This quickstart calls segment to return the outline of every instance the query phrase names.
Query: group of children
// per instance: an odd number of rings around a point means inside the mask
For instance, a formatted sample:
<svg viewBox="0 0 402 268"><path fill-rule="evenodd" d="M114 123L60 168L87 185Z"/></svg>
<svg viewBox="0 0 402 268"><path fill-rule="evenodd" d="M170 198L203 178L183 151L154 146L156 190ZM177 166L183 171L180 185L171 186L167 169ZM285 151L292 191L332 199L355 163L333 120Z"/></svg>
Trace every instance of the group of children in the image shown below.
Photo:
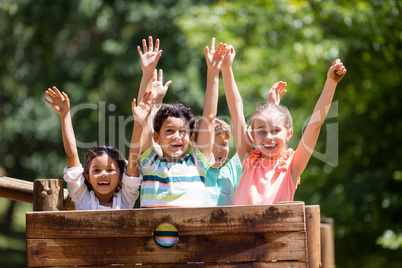
<svg viewBox="0 0 402 268"><path fill-rule="evenodd" d="M115 148L102 146L90 150L85 156L84 166L80 164L70 113L70 104L67 94L54 87L46 91L48 98L44 100L60 115L64 148L67 156L67 165L64 171L64 179L67 183L68 190L77 210L114 209L131 209L139 195L142 208L168 207L192 207L234 205L272 204L282 201L292 201L301 175L309 160L316 144L321 127L325 119L337 85L346 73L346 69L339 59L333 62L327 74L327 79L309 122L296 149L292 150L286 146L293 133L292 118L287 108L279 103L285 92L286 83L278 82L270 90L266 104L258 108L252 116L251 122L248 126L244 117L242 100L234 78L232 67L236 52L232 46L221 43L215 48L215 41L213 37L210 47L206 46L205 55L207 66L207 82L202 116L196 120L189 108L180 103L166 104L162 101L172 81L163 84L163 70L156 71L156 66L162 54L157 39L154 48L152 36L148 38L148 43L143 39L142 49L138 47L143 73L137 99L132 100L132 109L134 124L128 160ZM236 153L231 159L227 161L230 146L231 128L227 123L217 118L217 111L220 71L222 76L227 102L231 116Z"/></svg>

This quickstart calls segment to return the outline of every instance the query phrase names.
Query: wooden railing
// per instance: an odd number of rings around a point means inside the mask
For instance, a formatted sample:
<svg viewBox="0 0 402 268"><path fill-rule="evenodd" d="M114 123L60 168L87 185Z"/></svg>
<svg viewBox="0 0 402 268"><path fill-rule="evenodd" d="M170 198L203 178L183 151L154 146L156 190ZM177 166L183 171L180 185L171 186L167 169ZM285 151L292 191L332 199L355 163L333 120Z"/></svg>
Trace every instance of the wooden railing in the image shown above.
<svg viewBox="0 0 402 268"><path fill-rule="evenodd" d="M51 198L56 195L61 196L59 192L51 194L51 185L47 184L51 183L54 185L58 185L59 190L63 190L63 198L62 202L59 202L58 205L62 205L62 209L74 210L74 204L69 197L67 189L63 189L63 181L59 180L51 179L46 179L36 180L35 182L38 187L36 193L34 193L34 182L17 179L3 176L4 177L0 177L0 197L12 200L19 201L36 205L44 202L34 198L34 194L42 195L44 198L46 194ZM33 209L36 210L44 210L42 209Z"/></svg>
<svg viewBox="0 0 402 268"><path fill-rule="evenodd" d="M236 206L193 208L135 209L121 210L73 211L64 211L72 206L68 198L64 198L63 180L37 180L33 183L4 177L0 177L0 197L26 202L34 204L34 212L27 212L26 217L27 249L27 266L32 267L85 267L130 266L140 264L144 267L179 267L191 265L199 267L317 267L330 268L334 267L333 221L326 219L320 224L320 206L305 206L304 202L290 202L271 205L249 206ZM177 232L178 241L170 247L158 243L156 227L169 223Z"/></svg>

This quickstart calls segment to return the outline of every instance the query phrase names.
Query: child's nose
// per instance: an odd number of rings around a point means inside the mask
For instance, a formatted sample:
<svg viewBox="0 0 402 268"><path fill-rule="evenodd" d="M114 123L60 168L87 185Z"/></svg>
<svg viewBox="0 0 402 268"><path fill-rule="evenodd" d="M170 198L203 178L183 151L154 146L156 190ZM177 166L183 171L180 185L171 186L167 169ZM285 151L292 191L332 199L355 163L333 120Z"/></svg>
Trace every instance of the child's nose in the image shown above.
<svg viewBox="0 0 402 268"><path fill-rule="evenodd" d="M268 139L272 139L275 137L271 134L273 133L268 133L266 137Z"/></svg>
<svg viewBox="0 0 402 268"><path fill-rule="evenodd" d="M175 131L173 136L176 138L179 138L181 135L180 131Z"/></svg>

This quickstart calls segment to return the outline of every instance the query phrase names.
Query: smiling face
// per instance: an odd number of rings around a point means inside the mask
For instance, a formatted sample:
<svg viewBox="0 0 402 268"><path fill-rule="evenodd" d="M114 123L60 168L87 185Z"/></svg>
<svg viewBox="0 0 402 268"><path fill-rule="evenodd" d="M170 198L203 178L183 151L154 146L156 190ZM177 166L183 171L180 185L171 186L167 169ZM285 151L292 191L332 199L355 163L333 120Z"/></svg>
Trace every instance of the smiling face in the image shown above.
<svg viewBox="0 0 402 268"><path fill-rule="evenodd" d="M229 152L230 146L230 138L227 134L223 132L223 133L216 134L214 138L214 144L212 152L214 156L215 160L215 164L212 167L217 169L221 167L224 163L225 162Z"/></svg>
<svg viewBox="0 0 402 268"><path fill-rule="evenodd" d="M264 158L275 159L279 157L281 152L285 149L286 143L291 137L293 133L293 129L287 129L284 116L278 112L274 112L270 113L263 113L259 114L253 118L252 127L252 136L256 145L257 149L261 150L261 153Z"/></svg>
<svg viewBox="0 0 402 268"><path fill-rule="evenodd" d="M94 191L100 202L102 204L111 200L118 184L122 177L117 161L110 157L108 154L105 153L101 155L93 158L89 169L89 173L85 176L92 186Z"/></svg>
<svg viewBox="0 0 402 268"><path fill-rule="evenodd" d="M169 161L175 162L181 159L185 154L191 142L194 138L192 134L190 137L190 126L188 120L184 118L168 116L163 123L161 127L159 132L154 132L154 141L159 144L162 150L164 157Z"/></svg>

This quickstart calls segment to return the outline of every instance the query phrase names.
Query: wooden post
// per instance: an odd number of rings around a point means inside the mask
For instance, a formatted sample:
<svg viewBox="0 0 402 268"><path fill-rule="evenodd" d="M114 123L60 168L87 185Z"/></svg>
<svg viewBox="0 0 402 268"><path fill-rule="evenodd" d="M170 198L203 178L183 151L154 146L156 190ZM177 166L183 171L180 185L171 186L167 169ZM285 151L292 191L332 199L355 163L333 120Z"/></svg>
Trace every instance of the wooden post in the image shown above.
<svg viewBox="0 0 402 268"><path fill-rule="evenodd" d="M33 199L33 211L60 211L64 209L64 194L63 181L55 179L39 179L34 181L33 186L34 184Z"/></svg>
<svg viewBox="0 0 402 268"><path fill-rule="evenodd" d="M307 238L307 244L309 264L309 268L317 268L321 267L321 253L320 238L321 240L320 233L320 207L317 205L308 205L310 206L305 206L306 226L308 240Z"/></svg>
<svg viewBox="0 0 402 268"><path fill-rule="evenodd" d="M335 257L334 226L333 219L331 218L325 218L321 219L321 253L322 267L325 268L335 268Z"/></svg>

